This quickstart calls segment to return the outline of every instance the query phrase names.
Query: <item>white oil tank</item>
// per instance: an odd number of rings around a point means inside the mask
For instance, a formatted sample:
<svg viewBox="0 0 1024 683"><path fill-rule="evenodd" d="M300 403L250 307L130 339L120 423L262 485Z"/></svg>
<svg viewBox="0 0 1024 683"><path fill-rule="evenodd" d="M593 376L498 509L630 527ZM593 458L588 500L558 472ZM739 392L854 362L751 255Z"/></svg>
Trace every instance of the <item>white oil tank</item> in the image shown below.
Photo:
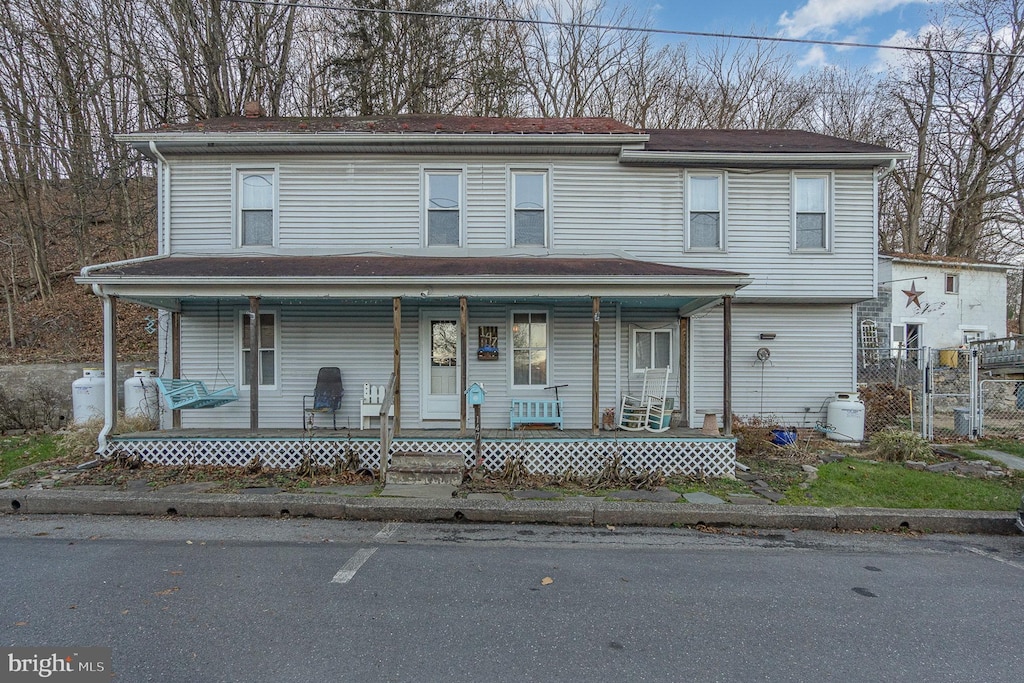
<svg viewBox="0 0 1024 683"><path fill-rule="evenodd" d="M157 374L156 370L152 368L135 368L133 376L124 382L124 413L126 417L145 417L154 422L159 421L159 391L155 378Z"/></svg>
<svg viewBox="0 0 1024 683"><path fill-rule="evenodd" d="M859 398L859 392L837 392L827 408L827 422L829 429L826 436L834 441L859 442L864 440L865 420L865 405Z"/></svg>
<svg viewBox="0 0 1024 683"><path fill-rule="evenodd" d="M93 419L104 419L104 396L105 382L104 371L98 368L84 368L83 377L73 381L72 388L73 418L75 423L81 424Z"/></svg>

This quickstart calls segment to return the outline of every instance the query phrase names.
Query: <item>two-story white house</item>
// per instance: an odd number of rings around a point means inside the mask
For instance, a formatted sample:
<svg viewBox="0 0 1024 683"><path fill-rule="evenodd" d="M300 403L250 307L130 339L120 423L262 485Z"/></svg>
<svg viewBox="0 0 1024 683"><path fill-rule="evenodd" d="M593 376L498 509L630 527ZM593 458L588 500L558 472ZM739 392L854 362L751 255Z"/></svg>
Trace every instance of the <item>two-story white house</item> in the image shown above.
<svg viewBox="0 0 1024 683"><path fill-rule="evenodd" d="M167 413L161 433L112 437L116 394L109 389L102 449L110 438L153 459L244 464L259 447L270 464L287 464L301 444L345 443L371 457L380 437L359 428L363 384L394 383L395 447L464 450L474 417L463 395L475 382L486 390L480 412L488 465L499 466L512 452L528 453L533 470L586 470L614 451L636 465L714 474L731 471L735 454L728 416L770 416L786 424L814 425L832 394L856 387L857 303L876 296L878 180L903 155L886 148L798 131L637 130L610 119L512 119L435 116L320 119L229 118L157 128L120 138L157 164L159 250L154 257L84 268L78 282L92 286L105 303L107 376L116 365L114 318L118 299L138 302L161 311L160 375L204 382L210 392L230 386L239 399ZM647 369L667 369L674 419L665 433L601 431L602 416L619 408L622 395L639 393ZM345 392L336 414L306 414L304 404L322 367L339 367ZM561 430L523 430L509 418L513 401L555 401ZM699 433L708 412L721 424L725 438Z"/></svg>

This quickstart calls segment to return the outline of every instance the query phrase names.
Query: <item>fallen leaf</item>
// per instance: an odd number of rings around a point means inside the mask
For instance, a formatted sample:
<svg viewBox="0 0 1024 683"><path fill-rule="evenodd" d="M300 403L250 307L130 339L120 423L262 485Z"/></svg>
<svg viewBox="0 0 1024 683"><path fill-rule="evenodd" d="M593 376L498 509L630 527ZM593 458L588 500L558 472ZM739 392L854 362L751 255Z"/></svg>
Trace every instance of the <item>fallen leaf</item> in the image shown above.
<svg viewBox="0 0 1024 683"><path fill-rule="evenodd" d="M77 608L77 605L70 605L68 608L73 610Z"/></svg>
<svg viewBox="0 0 1024 683"><path fill-rule="evenodd" d="M612 525L606 525L606 527L607 529L612 531L616 530L616 527Z"/></svg>
<svg viewBox="0 0 1024 683"><path fill-rule="evenodd" d="M48 532L38 532L32 535L38 537L43 536L47 536L49 535Z"/></svg>
<svg viewBox="0 0 1024 683"><path fill-rule="evenodd" d="M25 626L29 623L24 621L19 621L20 622L17 622L13 625L20 627Z"/></svg>
<svg viewBox="0 0 1024 683"><path fill-rule="evenodd" d="M541 581L541 585L551 585L553 582L553 578L549 577L544 577Z"/></svg>
<svg viewBox="0 0 1024 683"><path fill-rule="evenodd" d="M181 570L171 570L169 573L176 576L178 575L182 575L184 572Z"/></svg>
<svg viewBox="0 0 1024 683"><path fill-rule="evenodd" d="M126 610L122 610L121 613L123 615L127 615L129 612L129 610L125 609Z"/></svg>
<svg viewBox="0 0 1024 683"><path fill-rule="evenodd" d="M181 589L176 586L164 590L156 592L155 595L162 596L169 595Z"/></svg>

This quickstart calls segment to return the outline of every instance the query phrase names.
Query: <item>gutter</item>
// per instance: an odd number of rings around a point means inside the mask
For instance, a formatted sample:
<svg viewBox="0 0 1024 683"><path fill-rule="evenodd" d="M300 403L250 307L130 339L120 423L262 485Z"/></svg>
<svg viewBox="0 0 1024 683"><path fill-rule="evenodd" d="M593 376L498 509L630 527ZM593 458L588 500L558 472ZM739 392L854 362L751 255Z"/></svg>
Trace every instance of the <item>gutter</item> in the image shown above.
<svg viewBox="0 0 1024 683"><path fill-rule="evenodd" d="M766 166L785 167L802 166L814 164L839 168L848 167L879 166L887 163L894 168L896 161L909 159L910 155L906 153L842 153L803 152L797 153L773 152L655 152L624 149L619 156L619 162L626 165L677 166L697 165L721 167L730 166Z"/></svg>

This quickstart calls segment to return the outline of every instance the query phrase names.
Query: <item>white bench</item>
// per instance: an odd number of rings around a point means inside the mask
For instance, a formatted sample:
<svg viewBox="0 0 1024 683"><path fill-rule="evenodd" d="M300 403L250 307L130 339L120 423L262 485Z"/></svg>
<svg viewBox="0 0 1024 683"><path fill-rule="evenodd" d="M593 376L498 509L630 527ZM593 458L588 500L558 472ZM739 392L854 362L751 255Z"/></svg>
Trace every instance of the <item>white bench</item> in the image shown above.
<svg viewBox="0 0 1024 683"><path fill-rule="evenodd" d="M370 429L370 418L379 418L386 392L386 385L373 385L366 383L363 390L363 397L360 406L361 429ZM389 418L394 416L394 406L390 405L388 413Z"/></svg>
<svg viewBox="0 0 1024 683"><path fill-rule="evenodd" d="M548 400L518 399L512 398L510 412L510 429L515 429L516 425L549 424L555 425L559 429L563 429L562 406L562 400Z"/></svg>

